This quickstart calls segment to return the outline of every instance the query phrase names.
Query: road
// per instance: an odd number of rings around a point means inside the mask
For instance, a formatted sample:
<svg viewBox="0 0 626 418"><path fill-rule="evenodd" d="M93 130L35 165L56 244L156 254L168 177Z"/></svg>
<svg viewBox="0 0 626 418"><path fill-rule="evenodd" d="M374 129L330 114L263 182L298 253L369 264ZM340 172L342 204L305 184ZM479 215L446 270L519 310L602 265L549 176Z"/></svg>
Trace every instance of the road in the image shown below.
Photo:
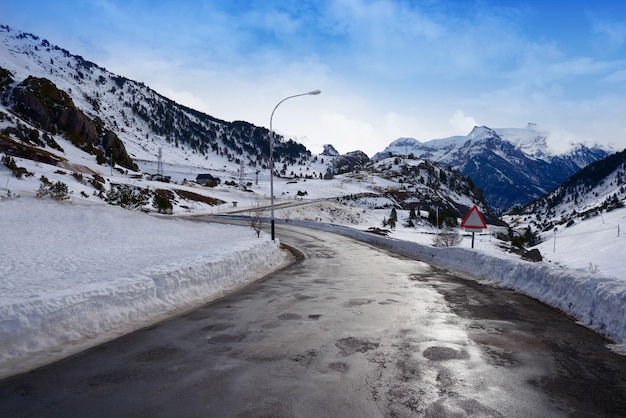
<svg viewBox="0 0 626 418"><path fill-rule="evenodd" d="M513 292L483 286L456 277L427 265L339 235L281 225L276 236L303 252L303 257L297 262L233 294L191 312L121 338L33 372L0 382L0 416L23 417L380 417L589 417L626 416L626 359L607 350L607 341L551 308Z"/></svg>

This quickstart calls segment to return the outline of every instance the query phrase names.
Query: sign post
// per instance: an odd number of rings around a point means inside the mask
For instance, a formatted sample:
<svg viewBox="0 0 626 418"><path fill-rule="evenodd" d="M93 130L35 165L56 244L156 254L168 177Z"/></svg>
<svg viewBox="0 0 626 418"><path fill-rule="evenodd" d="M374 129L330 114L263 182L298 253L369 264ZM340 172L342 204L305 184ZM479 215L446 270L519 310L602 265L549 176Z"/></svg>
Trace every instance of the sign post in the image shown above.
<svg viewBox="0 0 626 418"><path fill-rule="evenodd" d="M475 230L481 230L487 228L487 226L481 214L476 205L474 205L462 222L461 227L472 231L472 241L471 248L475 248L474 247Z"/></svg>

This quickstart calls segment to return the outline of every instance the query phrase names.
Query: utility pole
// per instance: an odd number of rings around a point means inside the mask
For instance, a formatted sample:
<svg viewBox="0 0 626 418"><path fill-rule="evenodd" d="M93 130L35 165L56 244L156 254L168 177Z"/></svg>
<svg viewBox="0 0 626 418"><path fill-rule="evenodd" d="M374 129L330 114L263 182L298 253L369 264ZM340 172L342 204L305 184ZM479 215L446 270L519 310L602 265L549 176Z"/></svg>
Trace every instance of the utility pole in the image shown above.
<svg viewBox="0 0 626 418"><path fill-rule="evenodd" d="M163 175L163 168L162 153L162 149L163 148L159 147L158 152L157 172L158 177Z"/></svg>

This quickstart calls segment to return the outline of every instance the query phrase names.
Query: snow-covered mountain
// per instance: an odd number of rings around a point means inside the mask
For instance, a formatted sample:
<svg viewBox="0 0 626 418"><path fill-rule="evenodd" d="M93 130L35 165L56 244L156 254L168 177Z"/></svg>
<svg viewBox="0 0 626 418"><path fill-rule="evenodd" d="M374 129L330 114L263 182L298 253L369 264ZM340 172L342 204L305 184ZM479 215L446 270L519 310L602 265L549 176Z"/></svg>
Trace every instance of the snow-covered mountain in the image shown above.
<svg viewBox="0 0 626 418"><path fill-rule="evenodd" d="M430 212L429 216L434 216L436 211L440 212L441 222L449 226L456 225L455 213L465 217L473 206L477 205L481 210L486 221L491 225L506 226L504 222L494 216L484 199L481 191L474 184L470 178L459 175L456 171L443 167L437 163L413 157L388 157L374 162L369 169L381 177L393 182L393 186L385 189L381 194L389 200L393 207L404 209L413 209L425 212ZM350 196L342 199L342 203L350 199L363 202L362 206L368 207L366 203L371 197L364 194L360 196Z"/></svg>
<svg viewBox="0 0 626 418"><path fill-rule="evenodd" d="M321 154L319 155L328 156L338 156L340 155L338 151L330 144L326 144L322 147L324 148Z"/></svg>
<svg viewBox="0 0 626 418"><path fill-rule="evenodd" d="M462 175L469 176L484 192L486 201L495 212L504 213L513 207L523 205L553 190L569 177L590 163L610 155L610 150L595 146L590 148L582 144L574 145L569 152L559 155L551 154L546 141L548 133L541 130L534 124L529 124L524 128L492 129L484 126L476 127L466 136L458 136L421 142L413 138L400 138L393 142L383 151L373 156L374 160L391 155L409 155L438 162L459 171Z"/></svg>
<svg viewBox="0 0 626 418"><path fill-rule="evenodd" d="M241 121L227 122L178 104L154 91L144 84L112 73L85 59L32 34L20 32L3 25L0 29L0 67L6 71L4 101L8 104L13 95L12 89L30 77L39 80L44 79L50 81L56 89L67 94L75 107L104 130L115 133L124 145L133 161L156 161L160 148L165 159L171 163L187 163L193 155L205 157L210 153L222 161L214 169L226 167L238 167L242 162L248 166L267 168L269 157L269 130ZM290 139L286 140L277 135L274 151L274 158L277 166L282 163L290 165L308 165L314 158L305 147ZM96 137L94 146L105 152L101 139Z"/></svg>
<svg viewBox="0 0 626 418"><path fill-rule="evenodd" d="M19 179L24 175L40 179L47 194L52 186L69 187L76 197L87 199L94 194L109 203L132 198L130 206L147 208L172 203L174 212L203 202L210 206L243 199L225 194L227 187L242 188L259 193L258 198L263 199L268 191L260 186L268 180L269 130L243 121L227 122L175 103L141 83L114 74L39 37L0 26L0 155L4 164ZM278 138L274 148L275 171L277 187L287 196L307 196L313 181L326 181L324 197L364 204L364 208L409 210L416 207L424 211L449 210L448 216L455 219L464 216L475 203L488 215L489 211L480 193L468 180L449 170L422 160L397 161L393 158L371 167L369 158L360 150L341 155L330 145L325 147L326 156L314 156L302 145L291 139ZM189 185L198 172L219 178L221 185L213 189ZM170 176L173 184L168 186L154 182L155 178L162 180ZM181 171L174 178L168 170L163 171L163 164ZM81 181L79 186L65 180L69 173ZM367 200L361 200L357 194L367 195ZM33 193L38 189L34 180ZM489 220L499 224L495 217Z"/></svg>
<svg viewBox="0 0 626 418"><path fill-rule="evenodd" d="M546 232L559 227L570 227L575 224L623 206L626 198L626 150L610 155L603 159L590 164L573 175L557 188L548 194L515 211L515 215L521 215L525 223L540 232Z"/></svg>

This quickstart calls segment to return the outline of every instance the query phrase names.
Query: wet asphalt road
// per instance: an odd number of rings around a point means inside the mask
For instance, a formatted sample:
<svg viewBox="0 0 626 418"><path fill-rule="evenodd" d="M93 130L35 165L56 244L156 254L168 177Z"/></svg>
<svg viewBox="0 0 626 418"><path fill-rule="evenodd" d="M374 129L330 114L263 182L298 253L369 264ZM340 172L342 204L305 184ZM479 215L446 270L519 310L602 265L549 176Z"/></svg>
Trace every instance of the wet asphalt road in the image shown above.
<svg viewBox="0 0 626 418"><path fill-rule="evenodd" d="M429 266L341 236L280 225L276 236L303 251L305 258L236 293L187 314L124 337L36 371L0 382L0 417L350 417L591 417L626 416L626 359L607 350L607 341L552 309L526 297L459 279Z"/></svg>

